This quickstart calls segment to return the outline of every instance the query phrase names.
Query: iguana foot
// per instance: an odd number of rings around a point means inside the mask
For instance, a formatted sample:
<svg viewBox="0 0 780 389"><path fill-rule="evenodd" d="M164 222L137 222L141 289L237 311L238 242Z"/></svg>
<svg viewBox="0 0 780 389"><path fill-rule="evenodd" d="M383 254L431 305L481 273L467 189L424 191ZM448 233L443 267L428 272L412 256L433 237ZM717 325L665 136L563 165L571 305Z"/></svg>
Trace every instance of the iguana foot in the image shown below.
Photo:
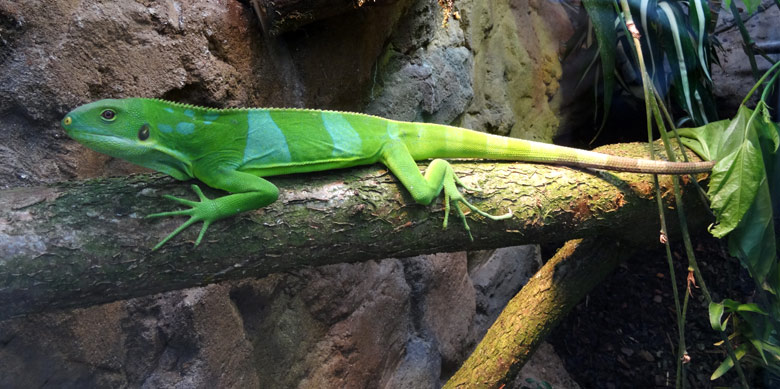
<svg viewBox="0 0 780 389"><path fill-rule="evenodd" d="M492 215L479 209L464 198L458 187L459 186L467 190L481 192L481 189L468 187L456 176L450 166L443 180L444 198L445 214L443 224L443 228L447 228L450 209L450 201L452 200L455 204L455 208L459 217L462 221L471 241L474 240L467 221L466 216L458 205L458 203L462 203L471 210L491 220L504 220L514 216L510 208L507 214L499 215Z"/></svg>
<svg viewBox="0 0 780 389"><path fill-rule="evenodd" d="M473 240L466 217L458 203L462 203L471 210L491 220L503 220L512 217L511 209L506 215L492 215L479 209L466 200L461 193L458 186L470 191L480 191L482 189L470 188L456 176L450 163L443 159L433 159L425 170L424 175L420 173L419 168L406 146L401 141L389 143L384 147L380 161L387 166L402 183L418 204L429 205L444 191L444 203L445 211L443 227L447 228L450 210L450 201L455 202L455 208L471 240Z"/></svg>
<svg viewBox="0 0 780 389"><path fill-rule="evenodd" d="M198 186L193 184L191 189L199 196L200 201L193 201L169 195L163 195L164 198L171 200L190 207L190 209L156 213L148 215L145 218L154 218L172 216L190 216L190 218L171 233L154 247L153 251L159 248L169 240L191 225L202 220L203 225L194 246L199 245L207 229L212 222L220 218L215 206L215 200L208 199L202 192Z"/></svg>

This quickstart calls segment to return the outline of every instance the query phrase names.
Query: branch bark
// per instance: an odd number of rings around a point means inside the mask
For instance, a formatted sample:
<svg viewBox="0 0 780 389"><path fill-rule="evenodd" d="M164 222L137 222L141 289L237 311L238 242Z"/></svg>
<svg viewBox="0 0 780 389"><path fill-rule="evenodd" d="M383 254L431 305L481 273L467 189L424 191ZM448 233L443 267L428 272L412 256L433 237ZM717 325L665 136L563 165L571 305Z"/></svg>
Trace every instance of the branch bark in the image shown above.
<svg viewBox="0 0 780 389"><path fill-rule="evenodd" d="M473 352L451 379L444 385L445 389L472 387L496 388L511 382L539 345L556 325L576 304L617 267L622 259L628 257L635 248L620 241L600 238L569 240L528 282L508 304Z"/></svg>
<svg viewBox="0 0 780 389"><path fill-rule="evenodd" d="M509 220L494 222L472 214L467 217L475 240L471 242L454 213L447 230L442 230L442 205L419 206L384 167L374 166L321 173L271 178L281 188L280 200L263 209L218 222L210 228L202 244L196 248L191 245L200 228L193 226L154 253L150 249L184 219L147 220L143 215L177 208L175 204L160 197L165 194L194 198L188 185L160 175L145 175L54 184L50 186L0 191L0 319L57 308L79 307L233 279L255 277L311 266L453 251L487 249L535 242L551 242L598 235L616 236L626 240L657 243L659 230L649 175L587 171L559 167L518 163L454 163L456 172L468 185L481 187L484 191L467 196L475 205L497 215L511 208L516 215ZM685 187L691 222L706 225L709 219L691 185ZM607 153L642 157L647 146L635 144L613 145ZM201 185L208 197L224 194ZM672 181L662 178L662 185L669 189Z"/></svg>

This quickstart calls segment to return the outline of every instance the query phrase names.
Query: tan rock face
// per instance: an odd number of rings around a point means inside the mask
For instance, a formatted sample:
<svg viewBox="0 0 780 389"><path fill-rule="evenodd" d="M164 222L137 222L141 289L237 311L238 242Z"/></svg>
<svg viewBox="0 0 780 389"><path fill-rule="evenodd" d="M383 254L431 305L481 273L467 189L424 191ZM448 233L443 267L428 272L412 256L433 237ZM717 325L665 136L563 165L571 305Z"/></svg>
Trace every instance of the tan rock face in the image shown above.
<svg viewBox="0 0 780 389"><path fill-rule="evenodd" d="M558 80L561 76L562 70L558 59L559 47L573 32L560 2L518 0L507 2L473 1L471 13L467 17L469 42L474 51L474 98L469 106L463 119L464 125L497 134L546 141L550 141L558 128L557 105Z"/></svg>

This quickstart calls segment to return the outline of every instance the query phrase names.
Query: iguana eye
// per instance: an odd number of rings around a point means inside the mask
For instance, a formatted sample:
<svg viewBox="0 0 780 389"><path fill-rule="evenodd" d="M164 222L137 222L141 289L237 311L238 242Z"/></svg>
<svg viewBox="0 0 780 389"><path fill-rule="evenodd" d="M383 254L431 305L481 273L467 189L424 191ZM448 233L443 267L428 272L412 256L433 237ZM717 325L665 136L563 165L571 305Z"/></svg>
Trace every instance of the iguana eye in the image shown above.
<svg viewBox="0 0 780 389"><path fill-rule="evenodd" d="M101 112L101 116L104 120L108 121L112 121L114 120L116 115L114 111L110 109L107 109Z"/></svg>
<svg viewBox="0 0 780 389"><path fill-rule="evenodd" d="M149 138L150 133L150 129L149 125L145 123L140 128L138 134L138 139L142 141L143 141Z"/></svg>

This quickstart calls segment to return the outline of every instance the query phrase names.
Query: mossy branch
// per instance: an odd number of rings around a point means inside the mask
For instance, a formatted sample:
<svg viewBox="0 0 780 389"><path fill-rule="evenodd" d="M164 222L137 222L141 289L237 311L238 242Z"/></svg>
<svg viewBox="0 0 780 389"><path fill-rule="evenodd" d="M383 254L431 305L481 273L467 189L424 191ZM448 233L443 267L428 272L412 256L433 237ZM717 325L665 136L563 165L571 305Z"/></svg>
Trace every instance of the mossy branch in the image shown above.
<svg viewBox="0 0 780 389"><path fill-rule="evenodd" d="M516 217L497 223L472 214L468 218L475 240L470 242L461 224L452 216L448 230L441 229L443 215L441 203L426 207L417 205L392 175L380 165L322 173L271 178L282 189L279 201L267 207L213 224L200 247L192 247L199 228L188 229L155 253L149 250L184 219L148 220L143 215L177 208L175 204L161 198L162 194L193 197L188 185L160 175L140 175L0 191L0 319L31 312L85 306L232 279L261 276L311 266L474 249L486 249L536 242L564 241L572 238L608 235L639 242L657 242L659 229L655 213L650 175L585 171L561 167L515 163L489 163L457 162L454 169L468 185L481 187L484 191L466 196L476 205L495 215L511 209ZM707 217L694 191L684 187L692 222L707 223ZM647 147L637 143L611 146L612 154L642 157ZM223 194L200 185L209 198ZM664 178L661 183L668 189L672 182ZM675 203L666 198L667 207Z"/></svg>
<svg viewBox="0 0 780 389"><path fill-rule="evenodd" d="M575 305L610 273L635 249L631 246L614 239L589 238L568 241L528 282L517 295L513 297L471 355L450 380L444 385L444 389L482 387L487 388L498 388L511 383L539 345L556 325Z"/></svg>

